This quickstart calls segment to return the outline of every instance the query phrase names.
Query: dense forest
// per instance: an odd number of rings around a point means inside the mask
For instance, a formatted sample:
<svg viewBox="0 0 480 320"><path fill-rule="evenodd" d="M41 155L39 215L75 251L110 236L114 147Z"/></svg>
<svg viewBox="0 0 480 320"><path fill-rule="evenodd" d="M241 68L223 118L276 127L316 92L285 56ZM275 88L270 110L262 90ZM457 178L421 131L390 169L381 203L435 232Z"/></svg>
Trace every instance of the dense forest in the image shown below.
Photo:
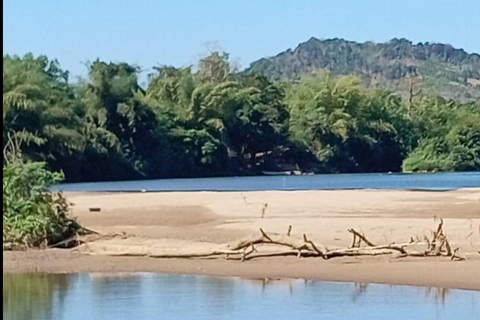
<svg viewBox="0 0 480 320"><path fill-rule="evenodd" d="M88 78L76 83L69 82L69 73L61 68L59 62L43 56L3 56L3 140L4 148L12 136L22 140L22 157L32 162L43 162L50 171L63 172L67 181L88 181L154 178L216 176L260 174L264 171L291 170L320 173L426 171L457 171L480 170L480 105L477 98L464 102L416 91L406 96L378 87L366 86L362 78L349 75L339 77L332 71L320 71L291 80L277 79L251 71L241 73L231 67L227 54L215 52L201 60L196 67L175 68L168 66L154 67L147 88L139 85L139 68L125 63L109 63L97 60L89 64ZM469 76L478 78L478 69L472 69Z"/></svg>
<svg viewBox="0 0 480 320"><path fill-rule="evenodd" d="M436 43L422 43L414 44L410 41L405 39L394 39L385 43L377 43L369 42L361 43L339 39L320 40L315 38L311 39L298 45L294 50L288 50L270 58L264 58L252 63L246 71L266 75L270 80L291 79L297 79L304 75L312 74L324 69L331 71L333 75L354 75L360 78L365 86L374 88L379 87L401 94L404 98L408 98L413 85L415 94L421 92L431 95L437 95L463 103L480 100L480 55L475 53L469 54L461 49L457 49L448 44Z"/></svg>

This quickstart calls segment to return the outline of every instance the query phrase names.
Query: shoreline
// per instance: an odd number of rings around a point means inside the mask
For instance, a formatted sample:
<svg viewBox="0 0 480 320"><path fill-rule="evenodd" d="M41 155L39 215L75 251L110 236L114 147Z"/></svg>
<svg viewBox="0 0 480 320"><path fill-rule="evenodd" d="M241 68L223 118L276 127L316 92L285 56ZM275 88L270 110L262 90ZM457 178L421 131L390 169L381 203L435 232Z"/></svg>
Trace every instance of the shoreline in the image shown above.
<svg viewBox="0 0 480 320"><path fill-rule="evenodd" d="M103 190L95 191L97 190L88 191L90 190L76 191L64 191L60 189L54 192L58 191L71 194L124 194L159 193L196 193L200 192L215 193L244 193L267 192L291 192L314 191L383 191L387 192L389 191L393 192L397 191L416 192L444 192L468 190L480 190L480 187L442 188L400 188L396 189L392 188L355 188L334 188L312 189L279 189L257 190L242 189L234 190L210 189L206 189L198 190L194 189L176 190L151 190L147 189L129 190Z"/></svg>
<svg viewBox="0 0 480 320"><path fill-rule="evenodd" d="M214 276L236 276L244 278L298 278L314 280L408 285L473 290L480 291L480 189L470 188L443 192L394 190L277 191L217 192L76 193L66 192L67 200L74 203L73 212L80 224L103 235L120 234L125 236L97 240L73 249L53 249L3 252L3 273L40 272L57 273L102 272L149 272L171 274L194 274ZM292 235L306 234L317 243L337 247L348 247L352 240L347 228L359 229L373 242L379 244L408 242L411 237L430 236L437 223L434 218L443 218L445 231L453 247L460 249L459 254L467 259L463 261L450 261L449 257L397 258L391 255L334 258L330 259L285 257L262 257L243 262L220 258L210 259L148 258L149 253L181 253L183 249L191 252L213 248L257 234L260 227L269 232L285 234L289 225L293 226ZM261 210L267 202L268 208L263 219ZM90 207L102 208L100 212L89 212Z"/></svg>
<svg viewBox="0 0 480 320"><path fill-rule="evenodd" d="M92 273L118 274L123 273L150 273L176 275L194 275L228 277L238 277L244 279L303 279L317 281L323 281L413 286L480 291L480 281L478 268L480 264L480 258L474 257L466 261L453 262L446 258L425 258L398 260L383 257L353 258L348 257L327 261L321 261L311 258L298 259L293 257L263 258L242 263L238 261L219 259L165 259L138 257L90 256L74 252L70 249L50 249L18 252L4 252L4 274L37 273L63 274Z"/></svg>

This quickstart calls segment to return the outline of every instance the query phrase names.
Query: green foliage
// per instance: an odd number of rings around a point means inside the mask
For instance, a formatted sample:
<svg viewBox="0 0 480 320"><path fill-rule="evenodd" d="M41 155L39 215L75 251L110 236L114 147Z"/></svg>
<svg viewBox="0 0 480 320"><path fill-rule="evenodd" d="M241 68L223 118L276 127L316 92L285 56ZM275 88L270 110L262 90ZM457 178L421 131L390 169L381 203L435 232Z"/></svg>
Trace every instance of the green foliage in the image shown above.
<svg viewBox="0 0 480 320"><path fill-rule="evenodd" d="M68 86L68 73L61 70L56 60L50 61L44 56L35 58L30 54L22 58L6 56L3 61L3 133L4 145L6 141L6 136L8 132L22 131L23 137L32 142L25 151L39 160L55 160L73 155L76 152L82 152L85 145L85 140L80 131L80 116L78 107L73 99L72 88Z"/></svg>
<svg viewBox="0 0 480 320"><path fill-rule="evenodd" d="M401 101L396 97L382 91L370 92L362 88L359 79L351 77L332 78L329 72L304 79L288 88L286 102L290 109L290 131L293 138L310 149L324 166L325 170L335 172L347 172L398 171L402 160L408 150L410 138L408 134L408 129L411 125L405 115Z"/></svg>
<svg viewBox="0 0 480 320"><path fill-rule="evenodd" d="M251 169L257 167L256 154L270 152L286 142L284 134L286 130L287 111L283 101L283 91L264 77L244 76L232 75L228 60L228 55L215 53L201 61L199 70L195 75L190 68L180 69L169 67L157 68L157 73L152 76L151 83L146 93L147 99L159 118L164 118L167 113L173 123L172 134L184 143L186 158L197 167L207 172L227 173L221 168L228 168L233 162L238 169Z"/></svg>
<svg viewBox="0 0 480 320"><path fill-rule="evenodd" d="M480 170L480 106L477 104L458 105L446 102L441 99L424 97L414 107L413 119L414 119L420 140L418 147L406 158L403 164L404 171L473 171Z"/></svg>
<svg viewBox="0 0 480 320"><path fill-rule="evenodd" d="M317 172L345 172L479 170L479 102L464 105L418 92L424 83L416 83L420 76L410 80L404 77L434 72L451 83L458 74L474 78L479 75L475 68L460 68L465 64L476 66L477 58L444 46L429 45L415 46L405 40L396 40L384 45L370 43L360 44L338 40L321 41L313 39L291 52L281 54L279 58L263 60L263 67L252 68L247 72L238 72L229 63L228 54L215 52L199 61L198 69L163 66L154 68L148 87L142 88L138 83L139 68L125 63L108 63L97 60L90 64L88 78L73 85L68 82L68 72L63 71L56 60L49 61L45 56L4 56L3 90L4 116L3 142L5 147L10 133L22 138L26 169L37 161L45 164L27 172L46 170L65 173L66 181L124 180L146 178L186 177L256 174L266 171L299 169ZM393 89L407 90L408 99L379 88L367 79L372 74L378 74L378 81L395 79ZM296 78L290 81L273 81L268 77L249 72L265 68L270 78ZM406 63L405 56L424 62L417 68L412 68ZM308 65L314 75L299 77ZM435 77L422 76L422 81L437 81ZM361 76L334 76L352 73ZM449 64L448 72L444 70L444 62ZM318 72L323 68L332 72Z"/></svg>
<svg viewBox="0 0 480 320"><path fill-rule="evenodd" d="M26 162L18 159L3 165L3 242L28 246L39 246L56 243L75 234L78 228L76 222L67 217L69 205L59 192L55 194L49 191L49 187L63 180L63 175L45 170L45 163L37 162Z"/></svg>

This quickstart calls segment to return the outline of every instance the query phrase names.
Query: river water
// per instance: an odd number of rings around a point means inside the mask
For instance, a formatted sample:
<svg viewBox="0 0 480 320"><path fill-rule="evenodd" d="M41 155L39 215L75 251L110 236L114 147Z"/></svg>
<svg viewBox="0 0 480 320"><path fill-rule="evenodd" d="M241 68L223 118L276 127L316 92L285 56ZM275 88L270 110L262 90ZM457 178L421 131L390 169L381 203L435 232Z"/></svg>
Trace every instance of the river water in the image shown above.
<svg viewBox="0 0 480 320"><path fill-rule="evenodd" d="M237 278L229 278L182 275L136 274L39 274L3 275L3 319L15 320L48 319L79 320L110 319L305 319L464 319L480 319L480 292L418 287L369 284L341 283L298 280L248 280Z"/></svg>
<svg viewBox="0 0 480 320"><path fill-rule="evenodd" d="M63 184L55 186L53 190L76 191L128 191L133 192L142 190L155 191L251 191L274 190L313 190L358 189L394 189L427 190L452 190L460 188L480 188L480 172L464 172L462 173L441 173L407 174L330 174L306 176L264 176L242 177L206 178L184 179L168 179L129 181Z"/></svg>

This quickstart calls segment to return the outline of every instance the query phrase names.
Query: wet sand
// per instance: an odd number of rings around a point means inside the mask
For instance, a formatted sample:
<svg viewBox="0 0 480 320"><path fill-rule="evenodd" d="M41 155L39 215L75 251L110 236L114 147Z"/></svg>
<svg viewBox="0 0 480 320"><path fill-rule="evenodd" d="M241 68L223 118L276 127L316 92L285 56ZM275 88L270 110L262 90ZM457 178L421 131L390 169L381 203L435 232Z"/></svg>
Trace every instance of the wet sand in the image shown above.
<svg viewBox="0 0 480 320"><path fill-rule="evenodd" d="M3 252L4 272L132 272L136 271L237 276L252 278L303 278L325 280L402 284L480 290L480 189L464 189L446 192L402 191L394 190L308 191L224 192L109 193L66 193L67 199L75 204L73 214L81 224L102 234L125 233L125 237L96 241L88 244L88 248L68 250L54 249L20 252ZM269 232L284 233L292 225L292 235L306 234L316 242L329 246L347 246L351 244L351 235L347 231L348 227L360 230L373 242L380 244L407 242L413 237L429 236L437 224L433 217L444 218L445 231L453 247L460 248L459 254L465 257L465 261L454 262L444 257L398 259L392 256L334 258L328 261L312 258L279 257L259 258L244 262L221 259L163 259L144 257L110 256L110 254L138 254L151 250L159 252L176 252L200 250L217 246L256 234L260 227ZM101 212L89 212L88 207L100 207ZM268 206L262 219L262 211L266 202ZM88 255L79 251L88 252L95 255Z"/></svg>

